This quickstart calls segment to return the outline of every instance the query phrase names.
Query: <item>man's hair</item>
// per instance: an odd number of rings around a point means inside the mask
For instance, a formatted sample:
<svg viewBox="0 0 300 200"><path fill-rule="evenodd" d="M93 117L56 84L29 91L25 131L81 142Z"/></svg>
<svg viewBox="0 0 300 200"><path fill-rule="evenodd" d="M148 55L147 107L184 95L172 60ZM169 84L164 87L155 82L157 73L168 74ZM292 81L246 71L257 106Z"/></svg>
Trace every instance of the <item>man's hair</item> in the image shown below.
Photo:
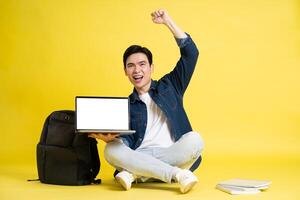
<svg viewBox="0 0 300 200"><path fill-rule="evenodd" d="M143 53L147 56L149 64L151 65L152 63L152 54L150 50L145 47L143 47L139 45L131 45L131 46L127 48L123 55L123 64L125 69L126 67L126 61L129 56L135 53Z"/></svg>

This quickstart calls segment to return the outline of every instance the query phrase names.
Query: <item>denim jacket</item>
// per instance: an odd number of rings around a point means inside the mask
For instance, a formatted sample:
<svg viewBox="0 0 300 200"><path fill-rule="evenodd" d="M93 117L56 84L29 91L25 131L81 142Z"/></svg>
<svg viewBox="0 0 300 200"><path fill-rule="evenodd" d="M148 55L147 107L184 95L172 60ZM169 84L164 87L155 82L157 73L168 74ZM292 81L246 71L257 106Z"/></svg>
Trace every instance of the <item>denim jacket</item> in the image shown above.
<svg viewBox="0 0 300 200"><path fill-rule="evenodd" d="M181 136L188 132L192 131L192 128L183 106L183 96L190 81L195 68L199 52L195 44L189 35L184 39L176 39L179 47L181 56L174 69L157 81L155 80L151 80L151 85L149 90L149 94L152 99L167 117L173 141L179 140ZM124 136L122 136L122 140L132 149L138 148L141 144L144 138L147 125L147 109L145 103L140 100L137 91L134 89L132 94L129 96L130 106L130 128L137 131L135 134ZM193 167L197 168L198 166ZM199 166L200 160L198 164Z"/></svg>

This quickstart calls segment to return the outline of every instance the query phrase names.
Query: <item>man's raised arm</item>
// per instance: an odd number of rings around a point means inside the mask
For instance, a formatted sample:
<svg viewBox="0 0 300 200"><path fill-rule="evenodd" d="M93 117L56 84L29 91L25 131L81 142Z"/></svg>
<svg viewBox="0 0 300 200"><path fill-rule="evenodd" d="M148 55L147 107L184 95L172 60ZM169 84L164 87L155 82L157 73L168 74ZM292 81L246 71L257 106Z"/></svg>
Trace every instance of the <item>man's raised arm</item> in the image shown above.
<svg viewBox="0 0 300 200"><path fill-rule="evenodd" d="M187 88L193 74L196 64L199 52L195 44L189 35L182 31L176 24L168 14L166 10L161 9L151 13L152 21L157 24L163 24L167 26L172 33L175 38L178 45L180 49L180 54L181 56L176 65L174 69L169 73L165 75L162 79L169 79L178 93L183 96L184 93Z"/></svg>

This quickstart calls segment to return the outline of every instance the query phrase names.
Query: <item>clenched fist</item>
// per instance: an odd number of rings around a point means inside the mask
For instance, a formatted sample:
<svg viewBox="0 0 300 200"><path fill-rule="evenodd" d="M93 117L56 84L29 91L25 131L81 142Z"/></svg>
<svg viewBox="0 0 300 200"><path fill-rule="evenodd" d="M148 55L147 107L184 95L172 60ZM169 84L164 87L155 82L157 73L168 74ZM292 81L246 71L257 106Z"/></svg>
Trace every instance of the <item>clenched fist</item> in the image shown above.
<svg viewBox="0 0 300 200"><path fill-rule="evenodd" d="M151 13L152 19L153 22L159 24L167 24L170 20L170 18L166 10L162 9L158 9L160 10L157 10Z"/></svg>

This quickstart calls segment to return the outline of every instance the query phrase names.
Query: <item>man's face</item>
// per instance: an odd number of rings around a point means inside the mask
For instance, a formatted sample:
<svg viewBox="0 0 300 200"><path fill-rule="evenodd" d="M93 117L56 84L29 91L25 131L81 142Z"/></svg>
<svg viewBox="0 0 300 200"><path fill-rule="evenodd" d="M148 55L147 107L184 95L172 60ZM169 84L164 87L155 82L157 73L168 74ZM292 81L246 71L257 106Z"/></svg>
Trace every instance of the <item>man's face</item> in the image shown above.
<svg viewBox="0 0 300 200"><path fill-rule="evenodd" d="M151 83L151 75L153 71L153 65L150 65L147 56L143 53L134 53L127 58L126 62L125 73L128 77L130 81L134 86L139 93L146 93L150 87Z"/></svg>

